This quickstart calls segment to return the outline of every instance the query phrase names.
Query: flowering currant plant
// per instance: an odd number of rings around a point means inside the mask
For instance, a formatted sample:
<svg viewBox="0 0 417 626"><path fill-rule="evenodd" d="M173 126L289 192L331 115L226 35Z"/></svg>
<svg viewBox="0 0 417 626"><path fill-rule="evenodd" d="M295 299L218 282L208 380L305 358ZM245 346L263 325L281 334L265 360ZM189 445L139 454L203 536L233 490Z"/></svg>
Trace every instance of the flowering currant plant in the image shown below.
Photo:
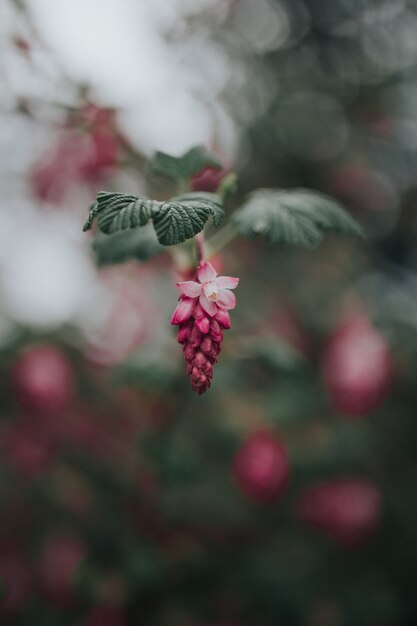
<svg viewBox="0 0 417 626"><path fill-rule="evenodd" d="M240 278L218 275L209 260L237 235L248 237L264 236L271 244L288 244L316 247L327 232L337 232L348 235L361 236L361 228L335 200L316 191L301 189L284 190L262 189L252 192L229 217L228 223L206 240L203 233L211 217L212 226L218 227L222 222L231 198L236 192L237 178L235 174L224 169L218 158L201 147L195 147L178 158L158 151L149 164L148 170L150 182L160 181L165 191L168 182L177 194L169 199L156 200L148 197L101 191L91 206L84 230L89 230L96 219L98 228L93 245L99 264L114 264L133 258L144 261L165 250L170 252L185 280L176 283L181 295L171 318L171 324L178 326L178 341L182 346L192 387L200 396L211 386L213 367L219 357L224 331L230 328L229 311L236 307L236 298L233 292Z"/></svg>

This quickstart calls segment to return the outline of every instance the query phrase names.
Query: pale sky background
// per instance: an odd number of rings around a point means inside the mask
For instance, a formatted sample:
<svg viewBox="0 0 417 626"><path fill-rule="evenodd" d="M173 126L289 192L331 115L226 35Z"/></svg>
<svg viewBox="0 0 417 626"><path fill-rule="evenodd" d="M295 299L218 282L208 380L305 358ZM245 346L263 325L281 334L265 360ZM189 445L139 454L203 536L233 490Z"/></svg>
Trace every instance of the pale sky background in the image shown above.
<svg viewBox="0 0 417 626"><path fill-rule="evenodd" d="M231 62L225 52L211 36L210 29L222 24L226 14L227 0L28 0L34 24L55 60L71 78L91 85L98 103L120 107L120 124L131 140L147 154L159 149L178 154L195 144L217 145L229 159L234 153L236 136L235 127L218 98L230 78ZM57 69L48 64L47 56L39 54L38 63L46 72L40 80L11 48L10 38L16 29L16 17L7 2L0 6L0 79L7 87L1 94L0 147L2 196L0 207L0 339L7 340L14 321L40 329L54 329L67 322L75 322L91 331L91 294L99 279L89 249L89 243L81 230L80 207L87 207L90 200L86 191L80 191L65 210L50 211L47 216L36 206L28 190L25 173L42 145L51 144L50 129L36 127L22 116L9 116L15 96L26 95L66 102L67 95ZM188 34L185 20L202 11L207 13L197 29Z"/></svg>
<svg viewBox="0 0 417 626"><path fill-rule="evenodd" d="M121 118L131 137L136 139L142 148L151 153L156 149L171 151L181 151L194 144L211 142L217 125L222 123L221 113L216 105L216 98L227 83L230 75L227 56L210 38L210 31L203 26L191 35L185 29L184 20L204 10L218 22L222 20L228 3L223 0L62 0L55 2L48 0L29 0L28 4L43 36L72 76L93 86L99 98L105 103L121 107L125 110ZM176 43L167 42L165 34L175 32ZM228 133L230 143L231 131L222 125L221 134ZM230 147L226 141L225 149Z"/></svg>

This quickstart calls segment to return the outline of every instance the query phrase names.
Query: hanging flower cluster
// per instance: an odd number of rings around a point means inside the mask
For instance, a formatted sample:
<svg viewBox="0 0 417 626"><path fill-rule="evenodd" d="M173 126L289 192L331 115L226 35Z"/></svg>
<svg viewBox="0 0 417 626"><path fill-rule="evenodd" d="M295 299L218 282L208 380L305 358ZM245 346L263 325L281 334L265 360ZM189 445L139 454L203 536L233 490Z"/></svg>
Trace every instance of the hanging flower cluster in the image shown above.
<svg viewBox="0 0 417 626"><path fill-rule="evenodd" d="M190 378L193 390L201 395L210 387L213 374L213 365L217 362L217 358L221 348L224 330L230 328L230 317L228 311L236 307L236 297L230 290L238 286L239 278L224 276L218 276L213 266L208 262L203 262L199 265L194 281L177 282L177 286L181 292L179 302L171 318L171 324L179 326L178 335L178 342L183 345L184 358L187 364L187 374Z"/></svg>

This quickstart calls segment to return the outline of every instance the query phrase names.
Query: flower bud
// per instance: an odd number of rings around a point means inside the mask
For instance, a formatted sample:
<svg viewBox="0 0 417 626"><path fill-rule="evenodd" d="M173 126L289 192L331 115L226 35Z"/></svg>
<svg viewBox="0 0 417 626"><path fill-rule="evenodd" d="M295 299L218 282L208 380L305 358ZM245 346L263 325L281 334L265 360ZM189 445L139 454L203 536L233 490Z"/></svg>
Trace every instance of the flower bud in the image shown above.
<svg viewBox="0 0 417 626"><path fill-rule="evenodd" d="M189 339L189 345L190 345L194 348L195 348L199 347L202 341L203 337L201 331L194 325L191 331Z"/></svg>
<svg viewBox="0 0 417 626"><path fill-rule="evenodd" d="M206 334L209 332L210 328L210 321L208 317L202 317L198 319L196 319L196 326L197 326L201 333Z"/></svg>
<svg viewBox="0 0 417 626"><path fill-rule="evenodd" d="M212 346L213 346L211 338L207 336L208 337L205 337L200 346L201 349L204 353L209 355L212 351Z"/></svg>
<svg viewBox="0 0 417 626"><path fill-rule="evenodd" d="M179 329L178 334L178 341L180 344L184 344L188 339L190 337L191 331L191 327L187 325L184 325Z"/></svg>

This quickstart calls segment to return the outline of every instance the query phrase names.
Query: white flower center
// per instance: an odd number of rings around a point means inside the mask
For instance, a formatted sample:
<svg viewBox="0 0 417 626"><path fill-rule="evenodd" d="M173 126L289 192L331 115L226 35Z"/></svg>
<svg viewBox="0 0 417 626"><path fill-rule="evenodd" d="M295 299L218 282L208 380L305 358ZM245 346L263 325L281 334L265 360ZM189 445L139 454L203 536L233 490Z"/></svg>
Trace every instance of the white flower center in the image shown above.
<svg viewBox="0 0 417 626"><path fill-rule="evenodd" d="M218 288L215 282L216 281L210 281L204 284L204 292L207 297L208 298L212 301L216 301L217 299L218 292Z"/></svg>

